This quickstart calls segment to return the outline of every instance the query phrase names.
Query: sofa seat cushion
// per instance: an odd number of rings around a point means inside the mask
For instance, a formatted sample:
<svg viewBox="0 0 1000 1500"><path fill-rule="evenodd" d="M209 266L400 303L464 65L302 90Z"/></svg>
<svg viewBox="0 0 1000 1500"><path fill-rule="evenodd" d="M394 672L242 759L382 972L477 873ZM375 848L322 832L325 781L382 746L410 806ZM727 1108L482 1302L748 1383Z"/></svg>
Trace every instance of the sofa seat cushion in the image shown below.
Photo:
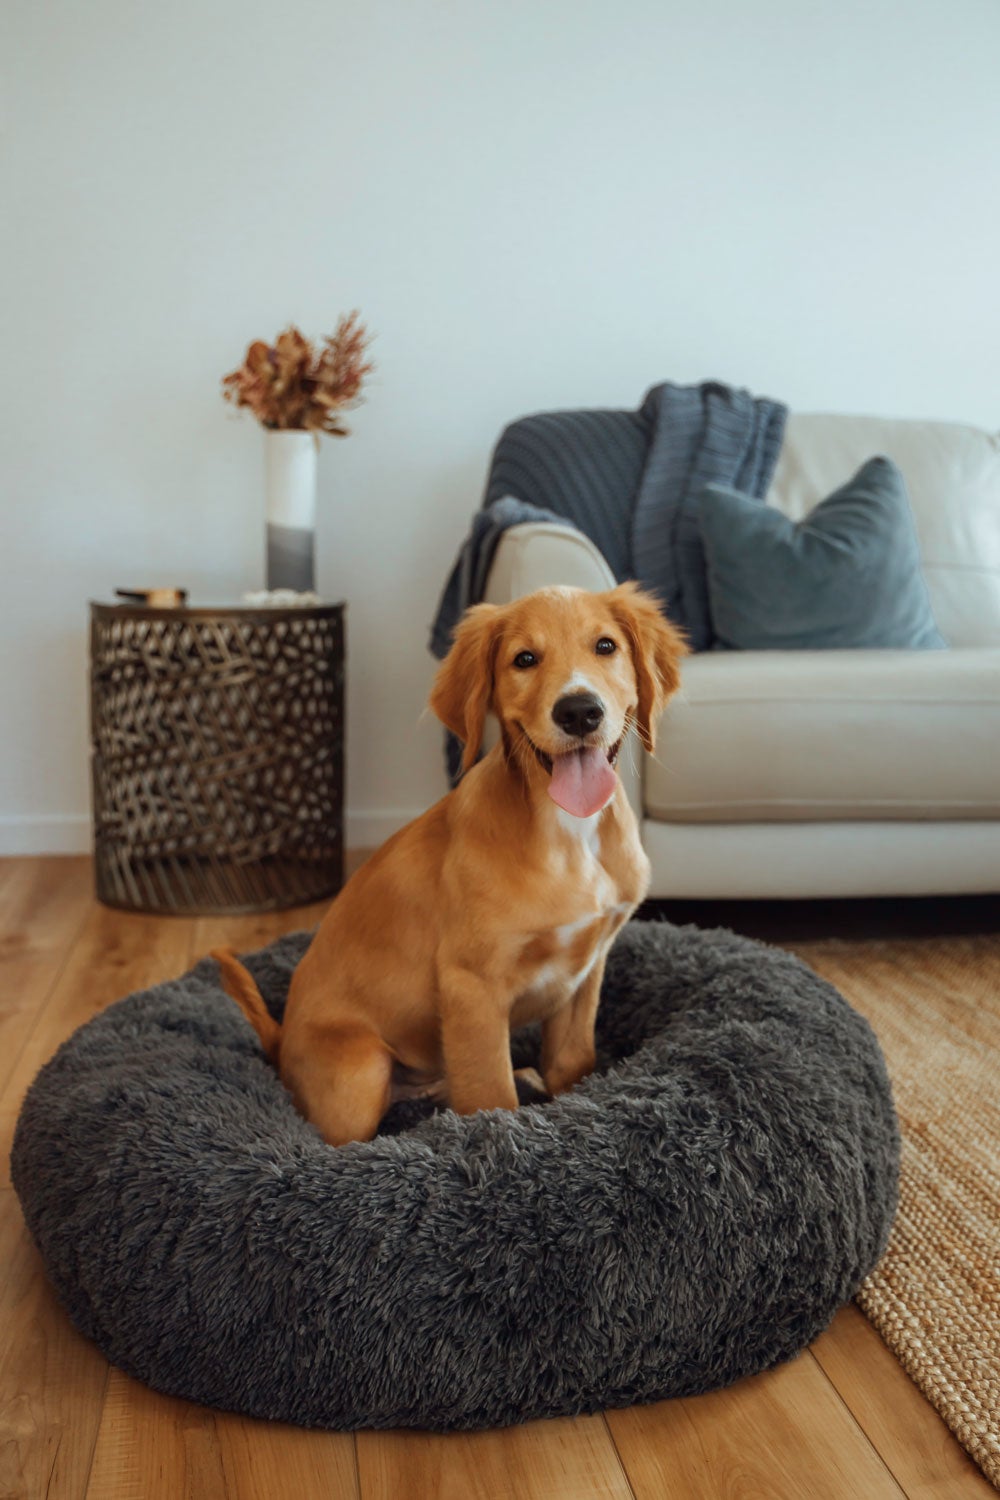
<svg viewBox="0 0 1000 1500"><path fill-rule="evenodd" d="M646 765L645 810L650 818L684 822L750 822L799 820L1000 819L1000 647L938 652L872 650L706 653L687 659L682 688L661 720L657 753Z"/></svg>

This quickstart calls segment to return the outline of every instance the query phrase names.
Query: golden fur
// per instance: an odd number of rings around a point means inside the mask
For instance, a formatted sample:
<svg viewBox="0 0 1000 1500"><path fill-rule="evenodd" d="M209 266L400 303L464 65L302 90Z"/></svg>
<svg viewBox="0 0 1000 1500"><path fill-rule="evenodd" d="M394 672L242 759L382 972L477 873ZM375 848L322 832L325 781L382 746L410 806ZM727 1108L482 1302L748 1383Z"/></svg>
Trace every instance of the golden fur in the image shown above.
<svg viewBox="0 0 1000 1500"><path fill-rule="evenodd" d="M371 1138L392 1098L408 1092L438 1093L461 1113L518 1104L508 1042L512 1026L542 1022L541 1070L547 1091L556 1095L582 1079L594 1065L594 1026L605 959L613 937L646 894L650 872L632 812L618 778L607 806L588 817L573 817L550 799L547 761L585 743L611 755L633 725L646 749L653 750L657 718L677 683L684 640L637 585L627 583L600 595L569 588L549 588L504 606L478 605L467 613L434 683L430 707L464 742L464 775L457 788L394 836L357 871L332 904L294 975L282 1027L269 1017L249 975L228 950L217 953L227 989L250 1019L300 1109L331 1145ZM598 696L606 715L597 729L576 741L552 719L553 705L581 685ZM487 715L492 709L500 723L501 741L477 763ZM598 655L597 643L611 640L614 651Z"/></svg>

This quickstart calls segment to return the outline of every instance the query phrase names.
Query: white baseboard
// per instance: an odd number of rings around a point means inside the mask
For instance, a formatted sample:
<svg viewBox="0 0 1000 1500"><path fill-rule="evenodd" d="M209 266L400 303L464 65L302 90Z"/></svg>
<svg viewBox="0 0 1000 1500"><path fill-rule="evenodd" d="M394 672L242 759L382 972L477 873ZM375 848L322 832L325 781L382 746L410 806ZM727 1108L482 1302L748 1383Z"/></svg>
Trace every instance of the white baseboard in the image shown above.
<svg viewBox="0 0 1000 1500"><path fill-rule="evenodd" d="M0 856L89 853L91 849L91 820L89 814L41 814L37 815L0 815ZM351 849L370 849L378 846L416 816L420 810L348 810L345 822L346 846Z"/></svg>
<svg viewBox="0 0 1000 1500"><path fill-rule="evenodd" d="M88 853L91 849L91 820L89 814L41 814L37 815L0 815L0 856Z"/></svg>

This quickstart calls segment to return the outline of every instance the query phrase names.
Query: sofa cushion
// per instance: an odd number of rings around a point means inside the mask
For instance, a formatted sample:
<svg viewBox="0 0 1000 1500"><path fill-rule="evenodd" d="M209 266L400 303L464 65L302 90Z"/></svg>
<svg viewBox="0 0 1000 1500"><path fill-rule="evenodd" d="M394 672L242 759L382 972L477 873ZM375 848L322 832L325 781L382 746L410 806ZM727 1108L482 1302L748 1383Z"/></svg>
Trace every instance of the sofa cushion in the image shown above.
<svg viewBox="0 0 1000 1500"><path fill-rule="evenodd" d="M706 558L709 599L714 630L720 644L731 649L886 648L941 649L945 644L935 625L923 576L913 519L902 474L889 458L875 457L798 522L736 490L711 483L701 492L699 517Z"/></svg>
<svg viewBox="0 0 1000 1500"><path fill-rule="evenodd" d="M930 652L880 651L714 652L690 657L684 665L682 690L669 705L660 726L657 756L646 761L645 804L647 816L672 822L1000 818L1000 648Z"/></svg>
<svg viewBox="0 0 1000 1500"><path fill-rule="evenodd" d="M766 503L798 521L874 453L888 454L903 472L911 501L934 619L950 646L1000 645L1000 434L954 423L900 420L848 415L792 413L788 418L782 450Z"/></svg>

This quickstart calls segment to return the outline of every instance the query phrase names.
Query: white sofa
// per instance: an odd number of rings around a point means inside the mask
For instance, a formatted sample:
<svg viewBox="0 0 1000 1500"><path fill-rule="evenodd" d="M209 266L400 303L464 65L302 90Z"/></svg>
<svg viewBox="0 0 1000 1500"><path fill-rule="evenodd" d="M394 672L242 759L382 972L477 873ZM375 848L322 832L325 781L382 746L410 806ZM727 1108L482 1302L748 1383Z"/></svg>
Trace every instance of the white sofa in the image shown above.
<svg viewBox="0 0 1000 1500"><path fill-rule="evenodd" d="M947 652L863 651L710 652L692 656L685 664L682 689L663 716L655 759L633 749L634 762L623 770L653 869L651 896L681 898L778 898L1000 892L1000 435L954 424L792 413L767 503L798 520L874 454L885 453L899 464L909 487L935 619L950 648ZM601 590L615 582L600 552L586 539L554 525L524 525L505 532L493 563L485 598L500 603L554 582Z"/></svg>

